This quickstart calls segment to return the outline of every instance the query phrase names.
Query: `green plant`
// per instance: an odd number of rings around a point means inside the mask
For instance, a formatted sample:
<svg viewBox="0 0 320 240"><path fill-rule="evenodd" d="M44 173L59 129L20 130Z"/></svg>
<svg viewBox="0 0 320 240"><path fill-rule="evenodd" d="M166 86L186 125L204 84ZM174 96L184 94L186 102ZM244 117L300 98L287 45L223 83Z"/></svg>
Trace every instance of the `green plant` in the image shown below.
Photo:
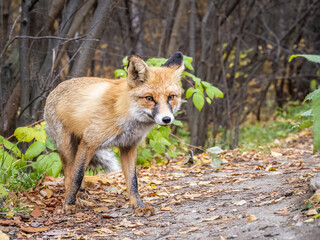
<svg viewBox="0 0 320 240"><path fill-rule="evenodd" d="M0 184L10 191L15 191L28 190L31 188L35 188L44 175L48 174L56 177L62 169L62 165L58 153L50 151L56 150L53 143L48 139L45 130L45 122L42 122L34 126L26 127L20 127L15 130L14 135L18 141L15 143L8 140L1 136L0 137ZM24 143L30 144L24 153L19 147L19 146Z"/></svg>
<svg viewBox="0 0 320 240"><path fill-rule="evenodd" d="M311 100L311 107L308 111L303 114L305 116L312 116L313 118L313 123L309 121L309 123L303 123L307 126L313 124L313 129L314 145L314 149L313 153L315 154L320 147L320 89L317 89L306 96L305 101ZM308 55L302 54L304 55L291 55L289 59L289 63L293 59L297 57L303 57L312 62L316 63L320 63L320 55Z"/></svg>

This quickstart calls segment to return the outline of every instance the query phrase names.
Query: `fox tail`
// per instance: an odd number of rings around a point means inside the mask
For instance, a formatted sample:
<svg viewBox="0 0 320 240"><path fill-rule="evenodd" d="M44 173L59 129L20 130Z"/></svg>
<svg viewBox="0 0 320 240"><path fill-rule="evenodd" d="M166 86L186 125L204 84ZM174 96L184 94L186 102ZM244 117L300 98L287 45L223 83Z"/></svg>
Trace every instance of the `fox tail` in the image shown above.
<svg viewBox="0 0 320 240"><path fill-rule="evenodd" d="M106 172L116 172L120 170L121 169L120 166L119 162L114 152L110 149L100 149L98 150L97 150L93 158L90 163L90 167L96 167L100 165L101 167L105 169Z"/></svg>

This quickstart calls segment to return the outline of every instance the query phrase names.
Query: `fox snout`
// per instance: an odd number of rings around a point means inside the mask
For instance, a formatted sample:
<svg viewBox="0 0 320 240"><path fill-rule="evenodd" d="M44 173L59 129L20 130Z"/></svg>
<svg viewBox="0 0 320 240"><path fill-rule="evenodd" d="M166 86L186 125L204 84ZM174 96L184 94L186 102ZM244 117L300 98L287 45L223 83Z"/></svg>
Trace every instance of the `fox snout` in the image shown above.
<svg viewBox="0 0 320 240"><path fill-rule="evenodd" d="M160 125L168 125L172 124L172 123L174 120L175 119L173 114L172 113L164 115L158 114L154 117L155 122Z"/></svg>
<svg viewBox="0 0 320 240"><path fill-rule="evenodd" d="M174 117L171 105L169 103L165 102L161 103L156 104L156 105L153 112L154 120L157 124L162 125L167 125L172 124L175 118Z"/></svg>

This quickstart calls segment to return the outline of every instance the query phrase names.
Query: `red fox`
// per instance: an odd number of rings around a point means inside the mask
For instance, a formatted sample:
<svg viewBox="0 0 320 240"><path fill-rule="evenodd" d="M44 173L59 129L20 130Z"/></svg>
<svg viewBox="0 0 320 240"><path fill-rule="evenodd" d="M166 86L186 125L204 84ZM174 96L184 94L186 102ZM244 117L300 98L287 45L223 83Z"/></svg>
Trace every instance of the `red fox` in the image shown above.
<svg viewBox="0 0 320 240"><path fill-rule="evenodd" d="M184 69L183 55L179 51L170 57L162 67L150 67L138 56L131 56L129 61L127 78L117 79L110 79L87 77L73 79L62 82L48 96L44 112L44 117L47 123L47 134L55 143L63 164L65 179L65 189L64 212L68 214L76 211L76 197L82 183L85 171L89 164L98 164L110 171L118 169L118 161L109 149L113 147L119 147L122 170L125 177L129 201L138 216L154 214L154 208L144 205L138 193L138 188L136 170L136 155L138 145L145 137L150 129L156 125L170 125L174 120L174 113L178 111L181 103L181 88L179 84L179 80Z"/></svg>

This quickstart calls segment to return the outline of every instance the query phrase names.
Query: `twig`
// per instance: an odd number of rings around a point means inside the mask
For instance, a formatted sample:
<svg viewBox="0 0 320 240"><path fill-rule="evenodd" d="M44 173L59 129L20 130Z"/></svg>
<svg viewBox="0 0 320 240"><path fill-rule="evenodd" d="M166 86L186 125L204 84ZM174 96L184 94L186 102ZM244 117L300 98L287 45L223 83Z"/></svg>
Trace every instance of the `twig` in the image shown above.
<svg viewBox="0 0 320 240"><path fill-rule="evenodd" d="M31 127L40 123L44 121L44 119L42 119L38 121L31 124L27 126L24 127ZM10 140L13 136L14 138L14 134L13 134L7 138L6 139L6 140Z"/></svg>
<svg viewBox="0 0 320 240"><path fill-rule="evenodd" d="M87 35L84 35L79 37L73 38L68 38L52 36L43 36L39 37L25 36L16 36L12 39L7 42L0 55L0 57L2 57L7 48L16 40L19 39L31 39L38 40L49 39L66 40L66 42L71 41L77 40L88 41L99 41L99 39L86 39L85 36Z"/></svg>
<svg viewBox="0 0 320 240"><path fill-rule="evenodd" d="M183 143L193 148L200 149L201 151L205 151L206 150L202 147L196 146L186 143ZM175 135L176 134L170 133L170 135L176 138L181 141L185 141L184 140Z"/></svg>

